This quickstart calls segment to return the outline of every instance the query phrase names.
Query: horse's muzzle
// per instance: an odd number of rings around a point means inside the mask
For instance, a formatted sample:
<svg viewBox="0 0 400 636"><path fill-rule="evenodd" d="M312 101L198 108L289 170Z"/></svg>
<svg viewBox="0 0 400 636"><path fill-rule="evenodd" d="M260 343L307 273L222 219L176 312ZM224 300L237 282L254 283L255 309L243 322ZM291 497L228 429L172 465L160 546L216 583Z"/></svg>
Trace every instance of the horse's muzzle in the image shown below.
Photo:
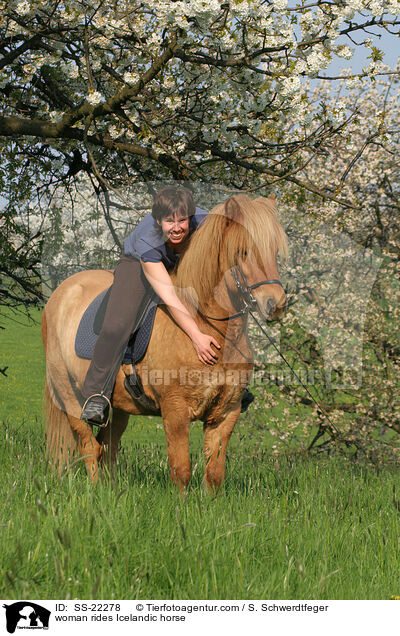
<svg viewBox="0 0 400 636"><path fill-rule="evenodd" d="M263 310L262 312L265 318L265 320L270 321L279 320L283 315L285 311L287 303L286 300L286 296L278 301L273 297L271 296L266 298L264 302Z"/></svg>

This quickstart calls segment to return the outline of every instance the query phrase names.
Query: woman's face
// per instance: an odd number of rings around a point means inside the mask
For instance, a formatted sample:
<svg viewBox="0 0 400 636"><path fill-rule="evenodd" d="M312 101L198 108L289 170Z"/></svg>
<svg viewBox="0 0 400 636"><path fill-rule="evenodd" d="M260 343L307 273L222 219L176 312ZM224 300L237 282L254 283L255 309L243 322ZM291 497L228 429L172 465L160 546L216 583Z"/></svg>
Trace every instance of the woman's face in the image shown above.
<svg viewBox="0 0 400 636"><path fill-rule="evenodd" d="M164 238L171 247L182 245L185 241L189 234L189 216L183 216L172 215L161 219L162 220L158 222L162 230Z"/></svg>

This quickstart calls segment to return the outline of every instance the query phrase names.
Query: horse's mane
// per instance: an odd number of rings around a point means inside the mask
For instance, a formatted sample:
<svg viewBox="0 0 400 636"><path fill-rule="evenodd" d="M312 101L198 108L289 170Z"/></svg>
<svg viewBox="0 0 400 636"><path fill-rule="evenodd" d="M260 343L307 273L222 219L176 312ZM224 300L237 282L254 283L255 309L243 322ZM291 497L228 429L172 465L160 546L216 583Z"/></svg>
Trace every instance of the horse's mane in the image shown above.
<svg viewBox="0 0 400 636"><path fill-rule="evenodd" d="M225 203L219 204L208 214L204 222L194 233L186 250L182 256L175 277L175 285L182 290L188 299L203 305L212 295L223 274L236 264L238 257L246 255L256 260L260 267L265 267L266 263L274 261L278 251L284 258L287 254L287 241L285 233L276 215L276 197L252 199L245 194L239 194L229 198ZM191 294L190 288L196 293Z"/></svg>

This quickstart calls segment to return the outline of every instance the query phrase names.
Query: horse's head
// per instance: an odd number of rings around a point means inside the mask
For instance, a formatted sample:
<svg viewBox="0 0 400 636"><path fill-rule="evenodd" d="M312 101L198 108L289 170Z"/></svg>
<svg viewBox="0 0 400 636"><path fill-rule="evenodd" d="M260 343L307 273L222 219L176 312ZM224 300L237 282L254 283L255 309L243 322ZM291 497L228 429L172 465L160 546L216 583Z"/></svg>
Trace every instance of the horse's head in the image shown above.
<svg viewBox="0 0 400 636"><path fill-rule="evenodd" d="M277 260L278 253L284 257L287 252L286 235L276 215L276 197L252 199L243 193L229 198L226 202L218 205L210 212L205 222L194 234L186 254L179 265L177 280L179 286L195 288L200 307L208 306L210 299L215 299L219 305L230 311L229 306L240 311L248 305L252 309L258 309L265 320L279 319L283 314L286 303L286 296L279 279ZM225 298L227 289L229 298Z"/></svg>
<svg viewBox="0 0 400 636"><path fill-rule="evenodd" d="M269 321L279 319L283 315L286 304L286 295L279 278L277 259L278 252L285 256L287 252L286 236L276 216L276 201L274 196L267 199L260 197L253 200L246 195L241 194L230 198L224 205L224 212L226 220L225 241L225 248L223 252L227 257L227 265L232 265L229 269L229 274L225 276L225 281L229 288L231 296L235 294L242 305L247 305L254 309L258 309L264 319Z"/></svg>
<svg viewBox="0 0 400 636"><path fill-rule="evenodd" d="M237 265L229 272L235 285L230 284L231 293L234 291L239 297L239 301L245 308L246 304L252 310L258 310L265 320L270 321L281 319L286 307L287 301L285 292L279 278L278 270L276 258L261 268L256 259L250 257L238 258Z"/></svg>

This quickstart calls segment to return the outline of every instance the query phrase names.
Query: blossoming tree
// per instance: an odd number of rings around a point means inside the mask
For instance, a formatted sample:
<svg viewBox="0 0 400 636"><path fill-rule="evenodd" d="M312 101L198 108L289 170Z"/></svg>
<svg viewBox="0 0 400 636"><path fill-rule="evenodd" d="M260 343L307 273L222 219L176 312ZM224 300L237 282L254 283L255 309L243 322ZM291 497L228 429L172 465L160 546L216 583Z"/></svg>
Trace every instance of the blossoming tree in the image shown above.
<svg viewBox="0 0 400 636"><path fill-rule="evenodd" d="M311 114L323 103L333 103L343 118L350 108L358 108L358 114L302 172L302 178L311 180L318 189L341 195L352 207L346 207L334 201L324 202L312 192L298 194L290 187L283 188L282 197L285 202L285 217L292 249L286 276L295 293L296 302L285 318L279 341L281 351L293 366L298 377L292 374L277 354L272 360L265 353L265 339L255 336L258 347L258 377L264 378L259 391L273 407L283 395L288 400L287 413L292 412L292 419L273 418L269 424L278 444L288 444L297 427L303 425L308 430L317 420L319 410L299 382L298 376L323 408L320 422L332 432L336 430L375 460L387 446L391 429L400 432L399 368L400 268L400 223L398 197L400 180L398 161L400 136L400 120L398 106L400 92L397 78L388 82L377 79L372 83L368 80L350 78L337 86L316 86ZM280 388L271 394L268 390L276 383Z"/></svg>
<svg viewBox="0 0 400 636"><path fill-rule="evenodd" d="M252 0L180 0L175 2L127 0L116 3L109 0L67 0L50 5L42 0L1 0L0 5L0 84L3 96L0 130L2 139L2 195L9 205L1 224L14 229L3 236L3 254L7 252L8 266L3 259L2 271L9 281L11 272L24 272L38 257L26 231L14 223L22 202L61 182L70 182L82 171L90 173L94 186L104 191L133 181L166 178L216 181L233 187L248 188L286 181L315 191L315 184L298 176L306 148L306 164L346 122L336 123L331 111L320 109L310 118L309 101L301 77L317 78L335 56L350 58L353 39L371 48L371 65L363 71L366 75L379 73L380 53L369 38L369 29L398 33L400 6L398 0L356 0L325 3ZM33 276L14 278L16 298L21 285L27 302L33 297L27 280ZM13 248L16 233L27 247L17 257ZM319 192L335 199L334 193Z"/></svg>
<svg viewBox="0 0 400 636"><path fill-rule="evenodd" d="M2 199L0 268L2 297L7 303L30 302L40 295L38 264L42 248L40 235L46 223L52 230L51 238L61 264L69 259L80 267L89 263L74 250L90 226L100 264L109 249L101 237L109 234L112 246L121 240L121 209L133 218L127 201L117 195L134 184L167 180L211 182L229 189L264 193L273 188L284 198L293 239L302 240L293 229L305 218L341 232L367 249L380 249L392 268L396 266L395 214L398 180L393 158L397 142L393 95L382 88L372 97L350 83L383 79L388 87L400 70L387 68L371 34L399 34L400 0L340 0L336 2L271 0L119 0L65 0L50 5L42 0L0 0L0 85L3 97L0 125L1 151L0 182ZM357 45L369 49L370 62L360 73L344 72L348 92L341 96L329 94L325 70L336 56L348 61ZM312 276L305 285L297 261L291 274L311 316L316 292ZM315 357L314 324L303 325L304 341L296 347L306 361L305 346ZM103 208L93 212L79 200L89 184ZM373 328L382 350L392 342L392 335L383 342L377 321ZM303 399L296 388L289 387L289 399ZM326 406L334 412L337 402L324 395ZM310 87L308 80L321 81L321 88ZM320 243L329 251L325 234ZM293 322L297 316L294 310L287 318ZM68 222L61 207L71 212ZM300 332L289 323L297 339Z"/></svg>

